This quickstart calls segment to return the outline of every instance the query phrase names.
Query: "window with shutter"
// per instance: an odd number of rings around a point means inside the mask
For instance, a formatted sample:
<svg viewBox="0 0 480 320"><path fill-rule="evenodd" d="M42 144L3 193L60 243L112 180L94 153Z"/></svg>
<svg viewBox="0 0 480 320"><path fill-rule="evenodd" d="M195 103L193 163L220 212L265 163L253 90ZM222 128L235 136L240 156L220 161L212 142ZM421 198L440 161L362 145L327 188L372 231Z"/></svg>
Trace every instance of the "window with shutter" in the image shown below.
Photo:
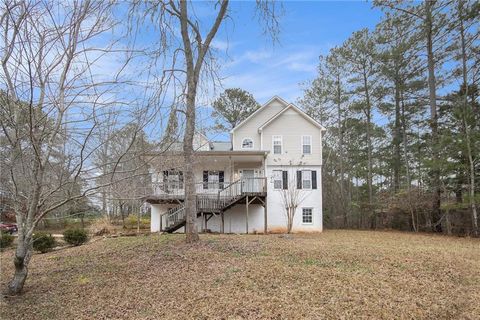
<svg viewBox="0 0 480 320"><path fill-rule="evenodd" d="M283 185L283 178L282 171L280 170L274 170L273 173L273 177L274 189L277 190L278 190L282 189Z"/></svg>
<svg viewBox="0 0 480 320"><path fill-rule="evenodd" d="M310 170L303 170L302 173L302 185L303 189L311 189L312 185L312 175Z"/></svg>

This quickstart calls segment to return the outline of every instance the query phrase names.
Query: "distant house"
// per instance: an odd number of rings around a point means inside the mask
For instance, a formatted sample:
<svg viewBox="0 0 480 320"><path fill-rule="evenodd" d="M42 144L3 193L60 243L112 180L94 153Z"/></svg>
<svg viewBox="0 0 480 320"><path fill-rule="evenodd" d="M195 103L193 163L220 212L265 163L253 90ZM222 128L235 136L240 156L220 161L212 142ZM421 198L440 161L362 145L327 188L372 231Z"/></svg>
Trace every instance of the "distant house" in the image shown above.
<svg viewBox="0 0 480 320"><path fill-rule="evenodd" d="M197 223L199 230L230 233L247 233L280 232L286 230L287 222L284 197L287 192L298 192L302 199L293 220L292 232L322 232L322 192L321 188L322 144L322 134L325 129L317 122L295 106L278 97L274 97L231 131L231 142L210 142L205 136L198 134L195 138L196 153L194 166L196 185L198 218ZM181 152L173 150L162 154L154 155L155 168L152 172L153 194L145 198L151 206L151 231L183 232L185 223L183 166Z"/></svg>

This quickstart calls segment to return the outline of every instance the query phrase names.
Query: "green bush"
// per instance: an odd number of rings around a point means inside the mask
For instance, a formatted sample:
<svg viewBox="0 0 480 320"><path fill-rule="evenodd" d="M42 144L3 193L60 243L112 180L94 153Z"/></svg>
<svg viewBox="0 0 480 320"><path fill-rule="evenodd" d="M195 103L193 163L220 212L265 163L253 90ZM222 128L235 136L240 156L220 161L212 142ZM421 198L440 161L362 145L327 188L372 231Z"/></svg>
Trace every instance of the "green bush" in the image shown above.
<svg viewBox="0 0 480 320"><path fill-rule="evenodd" d="M0 232L0 249L3 249L10 246L13 242L14 238L11 234L3 232Z"/></svg>
<svg viewBox="0 0 480 320"><path fill-rule="evenodd" d="M138 216L133 214L132 214L125 218L125 227L128 229L136 229L137 227L137 222ZM141 217L140 222L140 228L142 229L146 229L150 227L150 219L147 217Z"/></svg>
<svg viewBox="0 0 480 320"><path fill-rule="evenodd" d="M64 240L69 244L76 246L78 246L87 242L88 238L87 232L83 229L75 228L77 229L70 229L66 230L63 234Z"/></svg>
<svg viewBox="0 0 480 320"><path fill-rule="evenodd" d="M42 253L45 253L50 251L55 247L56 243L56 242L53 236L48 233L38 232L33 235L33 246L34 250L39 251Z"/></svg>

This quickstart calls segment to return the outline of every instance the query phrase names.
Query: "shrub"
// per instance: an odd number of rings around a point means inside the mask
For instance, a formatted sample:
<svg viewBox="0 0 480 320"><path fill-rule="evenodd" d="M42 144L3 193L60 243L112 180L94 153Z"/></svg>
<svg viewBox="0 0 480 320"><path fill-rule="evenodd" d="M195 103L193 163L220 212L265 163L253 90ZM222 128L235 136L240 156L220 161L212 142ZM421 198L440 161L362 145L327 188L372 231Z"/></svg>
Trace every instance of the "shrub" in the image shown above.
<svg viewBox="0 0 480 320"><path fill-rule="evenodd" d="M99 236L116 233L115 232L115 228L108 218L105 217L98 219L93 222L89 229L90 233L94 235L95 236Z"/></svg>
<svg viewBox="0 0 480 320"><path fill-rule="evenodd" d="M126 228L131 229L136 229L137 227L137 222L138 216L133 214L132 214L125 218L125 224ZM141 229L145 229L150 227L150 219L147 217L141 217L140 222L140 227Z"/></svg>
<svg viewBox="0 0 480 320"><path fill-rule="evenodd" d="M69 244L76 246L78 246L87 242L88 238L87 232L83 229L75 228L77 229L70 229L66 230L63 234L64 240Z"/></svg>
<svg viewBox="0 0 480 320"><path fill-rule="evenodd" d="M39 251L42 253L45 253L50 251L55 247L56 243L56 242L52 235L48 233L38 232L33 235L33 246L34 250Z"/></svg>
<svg viewBox="0 0 480 320"><path fill-rule="evenodd" d="M11 234L3 232L0 232L0 249L3 249L10 246L13 242L14 238Z"/></svg>

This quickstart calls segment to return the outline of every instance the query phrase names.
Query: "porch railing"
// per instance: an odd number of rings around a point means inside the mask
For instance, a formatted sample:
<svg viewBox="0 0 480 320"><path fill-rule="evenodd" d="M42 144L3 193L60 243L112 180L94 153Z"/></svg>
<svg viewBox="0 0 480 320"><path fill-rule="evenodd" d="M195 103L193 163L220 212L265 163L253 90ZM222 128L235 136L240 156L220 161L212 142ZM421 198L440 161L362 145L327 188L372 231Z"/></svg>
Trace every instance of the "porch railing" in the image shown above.
<svg viewBox="0 0 480 320"><path fill-rule="evenodd" d="M155 182L152 184L153 188L153 193L154 195L170 197L181 197L185 195L184 182ZM195 188L196 194L216 194L226 186L230 184L229 182L195 182Z"/></svg>
<svg viewBox="0 0 480 320"><path fill-rule="evenodd" d="M255 194L262 193L266 193L267 183L266 177L257 177L253 178L243 178L232 183L226 184L224 188L217 191L217 194L197 193L196 199L197 211L200 212L218 212L230 205L237 199L238 199L243 195L251 193ZM184 204L181 204L176 207L169 210L163 214L166 218L166 228L171 227L185 220L185 209Z"/></svg>

